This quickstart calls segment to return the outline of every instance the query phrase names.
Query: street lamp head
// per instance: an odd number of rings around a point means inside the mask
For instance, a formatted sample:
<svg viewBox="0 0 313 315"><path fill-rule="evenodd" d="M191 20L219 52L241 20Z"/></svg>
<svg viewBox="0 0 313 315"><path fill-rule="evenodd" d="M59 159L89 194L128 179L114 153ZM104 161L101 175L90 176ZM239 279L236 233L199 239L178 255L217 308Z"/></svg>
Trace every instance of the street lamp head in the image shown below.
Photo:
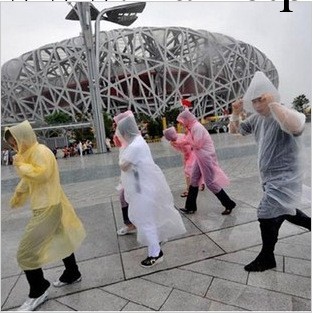
<svg viewBox="0 0 313 315"><path fill-rule="evenodd" d="M146 4L145 2L137 2L139 3L135 3L118 6L111 8L107 9L105 13L106 15L102 15L102 19L108 21L125 26L128 26L135 22L138 18L137 13L141 13L144 9Z"/></svg>
<svg viewBox="0 0 313 315"><path fill-rule="evenodd" d="M77 4L75 4L75 5L71 11L68 14L65 18L67 20L79 20L79 17L77 13L78 11ZM96 20L97 17L100 12L95 8L93 4L90 3L89 5L90 7L90 12L91 20Z"/></svg>

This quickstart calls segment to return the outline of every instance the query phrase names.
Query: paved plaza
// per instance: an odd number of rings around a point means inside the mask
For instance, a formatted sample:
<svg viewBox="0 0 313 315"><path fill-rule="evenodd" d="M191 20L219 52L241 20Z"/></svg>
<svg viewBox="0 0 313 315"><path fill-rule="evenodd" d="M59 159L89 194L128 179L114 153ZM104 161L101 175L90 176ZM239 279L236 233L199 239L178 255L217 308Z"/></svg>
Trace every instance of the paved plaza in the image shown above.
<svg viewBox="0 0 313 315"><path fill-rule="evenodd" d="M278 268L259 273L247 273L243 267L256 257L260 249L261 240L256 210L262 194L257 167L256 147L251 136L246 137L224 134L213 134L213 138L221 166L231 179L231 185L225 189L238 205L229 216L221 216L223 209L214 195L206 189L198 195L198 210L195 214L182 216L187 230L186 234L171 240L163 245L164 261L153 268L141 268L140 261L146 258L147 250L136 242L136 235L117 236L116 230L123 225L122 214L116 187L119 181L118 149L114 147L111 153L89 155L58 160L63 188L74 206L86 229L87 236L76 255L83 278L80 283L60 288L49 287L49 300L36 310L41 312L90 311L131 311L135 312L162 311L225 311L311 311L311 233L304 229L286 222L282 226L275 252ZM27 299L28 287L25 276L18 266L15 258L19 240L31 214L27 206L11 211L8 206L10 197L18 181L13 166L1 166L1 311L13 311ZM183 207L185 200L179 196L185 187L181 155L173 150L167 142L149 143L155 161L162 169L170 186L177 207ZM306 171L305 183L311 187L311 125L307 124L303 139L305 150L303 165ZM62 261L45 267L46 278L51 282L57 279L63 270ZM301 210L311 217L311 204Z"/></svg>

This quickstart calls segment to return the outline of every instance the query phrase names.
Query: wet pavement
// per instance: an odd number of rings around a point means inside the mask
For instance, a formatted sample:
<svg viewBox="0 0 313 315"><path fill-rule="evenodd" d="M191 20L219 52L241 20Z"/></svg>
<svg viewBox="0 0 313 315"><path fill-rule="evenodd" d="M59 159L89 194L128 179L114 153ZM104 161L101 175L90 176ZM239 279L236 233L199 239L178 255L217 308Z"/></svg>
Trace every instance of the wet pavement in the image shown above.
<svg viewBox="0 0 313 315"><path fill-rule="evenodd" d="M262 193L257 167L256 147L253 138L224 134L213 134L213 138L221 167L231 179L231 185L225 189L238 205L229 216L221 216L223 209L214 195L206 189L198 194L198 211L191 215L182 215L188 233L171 240L162 246L164 261L150 269L140 267L140 261L146 257L146 248L139 245L136 240L136 235L117 236L116 230L123 225L118 195L116 188L119 182L118 149L114 148L111 153L89 155L58 160L63 188L73 204L87 231L87 236L76 255L83 278L80 283L60 288L49 287L49 300L36 310L49 312L78 311L190 311L311 311L311 232L284 221L275 250L277 268L259 273L247 273L243 267L256 257L260 249L261 241L256 212ZM1 301L2 311L13 311L27 298L28 286L24 274L20 271L15 258L19 240L31 213L27 206L17 210L8 209L9 199L18 180L12 166L1 166ZM162 169L172 191L176 207L183 207L185 199L179 197L185 187L181 155L173 150L167 142L149 143L155 161ZM303 167L306 171L305 183L311 187L311 125L307 124L304 139ZM46 278L51 282L57 279L63 270L62 262L44 267ZM300 208L311 217L311 204Z"/></svg>

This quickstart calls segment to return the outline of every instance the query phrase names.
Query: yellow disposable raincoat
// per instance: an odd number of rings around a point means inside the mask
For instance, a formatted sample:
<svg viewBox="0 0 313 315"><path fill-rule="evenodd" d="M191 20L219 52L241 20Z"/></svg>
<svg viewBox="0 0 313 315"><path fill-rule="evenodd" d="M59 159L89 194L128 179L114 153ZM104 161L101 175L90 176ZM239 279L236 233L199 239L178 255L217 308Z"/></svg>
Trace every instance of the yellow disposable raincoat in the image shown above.
<svg viewBox="0 0 313 315"><path fill-rule="evenodd" d="M31 207L33 215L27 226L19 246L17 257L18 263L23 270L30 270L40 268L45 264L62 259L68 256L78 248L85 237L85 230L80 220L77 216L71 204L64 193L60 183L58 166L55 158L50 149L43 145L38 143L36 136L31 126L27 120L18 125L8 128L15 139L17 143L18 151L14 158L14 165L21 180L17 186L10 203L11 207L18 207L23 205L30 196Z"/></svg>

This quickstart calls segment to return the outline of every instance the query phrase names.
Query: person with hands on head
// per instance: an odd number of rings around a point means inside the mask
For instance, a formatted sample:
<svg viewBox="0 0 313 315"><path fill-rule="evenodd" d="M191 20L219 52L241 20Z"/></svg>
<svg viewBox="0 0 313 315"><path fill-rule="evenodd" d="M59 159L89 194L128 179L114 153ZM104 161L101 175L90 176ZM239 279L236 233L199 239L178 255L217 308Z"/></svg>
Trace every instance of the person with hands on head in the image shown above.
<svg viewBox="0 0 313 315"><path fill-rule="evenodd" d="M32 216L26 227L18 248L17 255L18 264L25 273L30 288L28 298L18 311L32 311L47 300L50 283L44 277L42 266L62 259L65 267L64 271L60 278L52 284L56 287L59 287L81 281L81 275L75 260L74 252L80 245L85 237L85 230L61 187L57 162L51 150L44 145L38 143L36 136L29 122L27 120L12 127L5 129L4 139L16 152L13 163L20 179L10 203L11 208L22 207L29 198L32 212Z"/></svg>
<svg viewBox="0 0 313 315"><path fill-rule="evenodd" d="M194 154L196 158L196 160L193 166L188 194L185 205L185 207L180 209L183 212L187 214L191 214L197 211L197 206L196 202L199 189L199 182L202 177L205 184L210 191L218 198L220 202L225 208L221 215L229 215L237 204L228 196L224 189L229 183L228 177L220 167L217 158L213 141L210 135L206 129L188 109L186 109L178 115L177 120L180 123L188 130L187 135L182 142L191 145Z"/></svg>
<svg viewBox="0 0 313 315"><path fill-rule="evenodd" d="M302 198L302 173L299 159L301 151L300 136L305 128L305 116L300 113L281 104L279 92L263 72L257 71L254 76L243 98L234 102L232 106L232 115L230 119L229 133L239 133L243 135L254 134L255 139L258 146L258 166L262 183L263 195L258 207L257 213L262 239L262 248L256 259L243 268L247 271L254 272L267 270L276 267L276 262L274 254L275 245L278 240L279 229L285 220L311 230L311 218L297 208ZM239 121L239 116L244 109L255 112L242 122Z"/></svg>

